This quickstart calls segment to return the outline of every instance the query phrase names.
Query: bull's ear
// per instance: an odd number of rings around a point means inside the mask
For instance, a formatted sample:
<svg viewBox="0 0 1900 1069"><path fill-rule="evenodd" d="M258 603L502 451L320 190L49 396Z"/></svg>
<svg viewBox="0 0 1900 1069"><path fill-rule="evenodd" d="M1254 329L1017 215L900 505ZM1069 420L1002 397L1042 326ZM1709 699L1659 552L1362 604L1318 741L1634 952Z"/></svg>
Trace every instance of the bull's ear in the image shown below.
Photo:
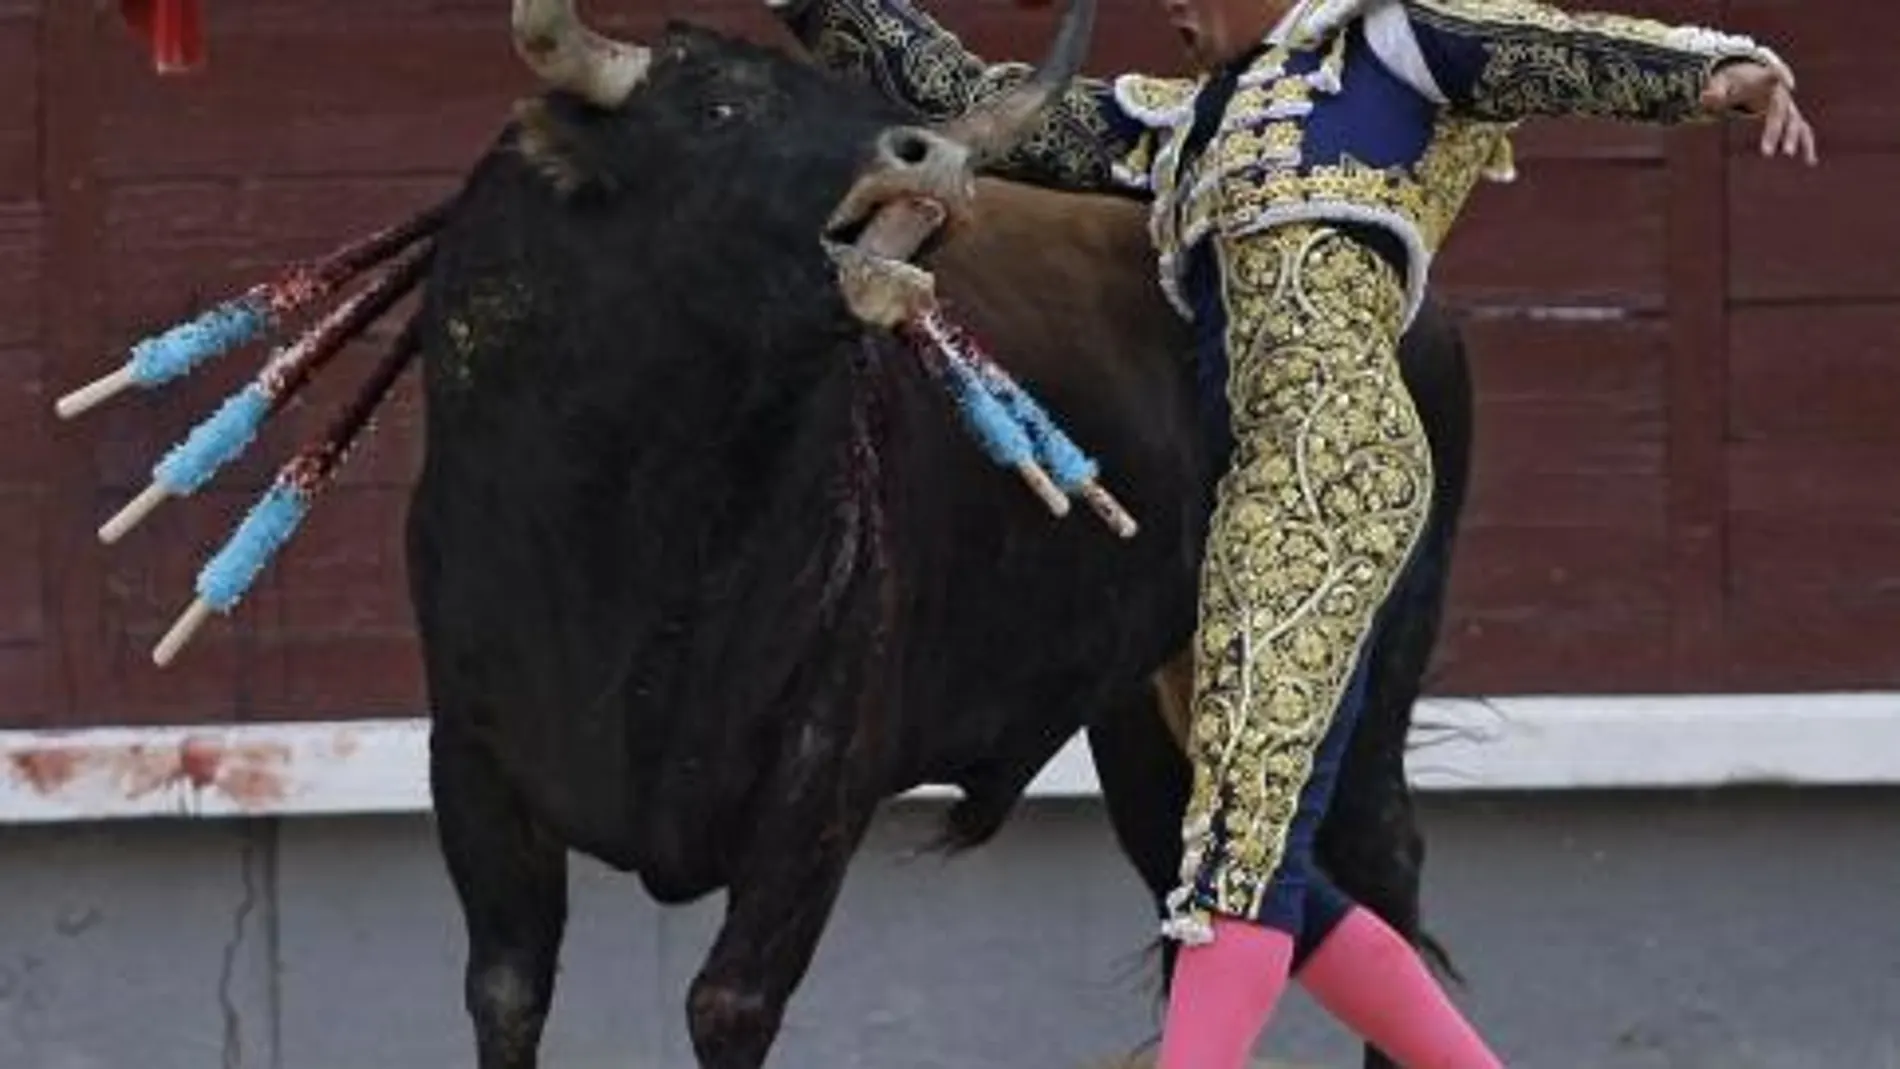
<svg viewBox="0 0 1900 1069"><path fill-rule="evenodd" d="M591 165L575 122L577 117L563 114L563 109L546 98L536 97L518 101L514 108L515 131L514 150L564 198L586 190L604 187L611 179L603 169Z"/></svg>

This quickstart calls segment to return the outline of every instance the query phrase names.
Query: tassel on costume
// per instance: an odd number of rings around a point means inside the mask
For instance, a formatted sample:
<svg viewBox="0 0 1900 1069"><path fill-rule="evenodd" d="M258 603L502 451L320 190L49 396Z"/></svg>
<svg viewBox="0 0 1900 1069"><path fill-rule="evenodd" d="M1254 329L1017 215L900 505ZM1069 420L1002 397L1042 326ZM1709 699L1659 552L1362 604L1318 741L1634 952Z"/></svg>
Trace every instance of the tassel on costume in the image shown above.
<svg viewBox="0 0 1900 1069"><path fill-rule="evenodd" d="M1491 152L1481 172L1481 176L1488 181L1501 184L1514 182L1518 174L1515 162L1514 147L1510 139L1510 129L1499 134Z"/></svg>

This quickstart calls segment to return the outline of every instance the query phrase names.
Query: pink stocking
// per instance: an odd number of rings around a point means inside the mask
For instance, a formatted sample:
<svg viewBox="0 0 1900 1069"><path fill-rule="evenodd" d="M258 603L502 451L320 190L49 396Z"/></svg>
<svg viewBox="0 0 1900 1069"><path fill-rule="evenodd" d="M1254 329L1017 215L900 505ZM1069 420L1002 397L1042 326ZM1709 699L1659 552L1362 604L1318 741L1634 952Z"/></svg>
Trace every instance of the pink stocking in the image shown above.
<svg viewBox="0 0 1900 1069"><path fill-rule="evenodd" d="M1241 920L1218 917L1213 920L1214 938L1211 943L1182 947L1177 958L1157 1069L1245 1069L1254 1045L1269 1019L1288 979L1294 943L1288 934Z"/></svg>
<svg viewBox="0 0 1900 1069"><path fill-rule="evenodd" d="M1317 1001L1339 1021L1408 1069L1503 1069L1503 1065L1451 1003L1412 946L1375 915L1361 907L1354 907L1313 953L1301 969L1299 981Z"/></svg>

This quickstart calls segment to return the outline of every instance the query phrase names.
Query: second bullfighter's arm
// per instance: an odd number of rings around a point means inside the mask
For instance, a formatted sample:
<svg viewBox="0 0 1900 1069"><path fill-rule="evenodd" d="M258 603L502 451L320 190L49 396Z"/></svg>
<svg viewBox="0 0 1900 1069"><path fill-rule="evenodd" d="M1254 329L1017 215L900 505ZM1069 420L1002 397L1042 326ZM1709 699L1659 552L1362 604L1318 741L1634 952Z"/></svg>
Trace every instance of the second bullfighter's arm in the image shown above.
<svg viewBox="0 0 1900 1069"><path fill-rule="evenodd" d="M908 105L931 121L959 115L973 104L1019 84L1033 72L1031 64L1018 62L989 63L969 51L957 37L906 0L766 0L768 6L823 67L872 86L889 99ZM1037 184L1076 190L1106 190L1124 185L1116 180L1116 165L1136 151L1148 131L1119 108L1109 82L1078 76L1025 141L987 169L1003 176Z"/></svg>

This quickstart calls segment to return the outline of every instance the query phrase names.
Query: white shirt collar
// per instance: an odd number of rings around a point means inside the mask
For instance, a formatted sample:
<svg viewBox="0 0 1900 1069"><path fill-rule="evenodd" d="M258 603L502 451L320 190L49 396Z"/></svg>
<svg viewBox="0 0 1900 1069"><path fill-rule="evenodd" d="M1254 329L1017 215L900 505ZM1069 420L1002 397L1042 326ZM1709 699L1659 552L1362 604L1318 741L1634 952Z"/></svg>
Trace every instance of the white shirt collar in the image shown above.
<svg viewBox="0 0 1900 1069"><path fill-rule="evenodd" d="M1265 37L1265 43L1276 46L1286 45L1295 28L1299 30L1303 43L1323 40L1338 28L1381 0L1298 0L1283 15Z"/></svg>

